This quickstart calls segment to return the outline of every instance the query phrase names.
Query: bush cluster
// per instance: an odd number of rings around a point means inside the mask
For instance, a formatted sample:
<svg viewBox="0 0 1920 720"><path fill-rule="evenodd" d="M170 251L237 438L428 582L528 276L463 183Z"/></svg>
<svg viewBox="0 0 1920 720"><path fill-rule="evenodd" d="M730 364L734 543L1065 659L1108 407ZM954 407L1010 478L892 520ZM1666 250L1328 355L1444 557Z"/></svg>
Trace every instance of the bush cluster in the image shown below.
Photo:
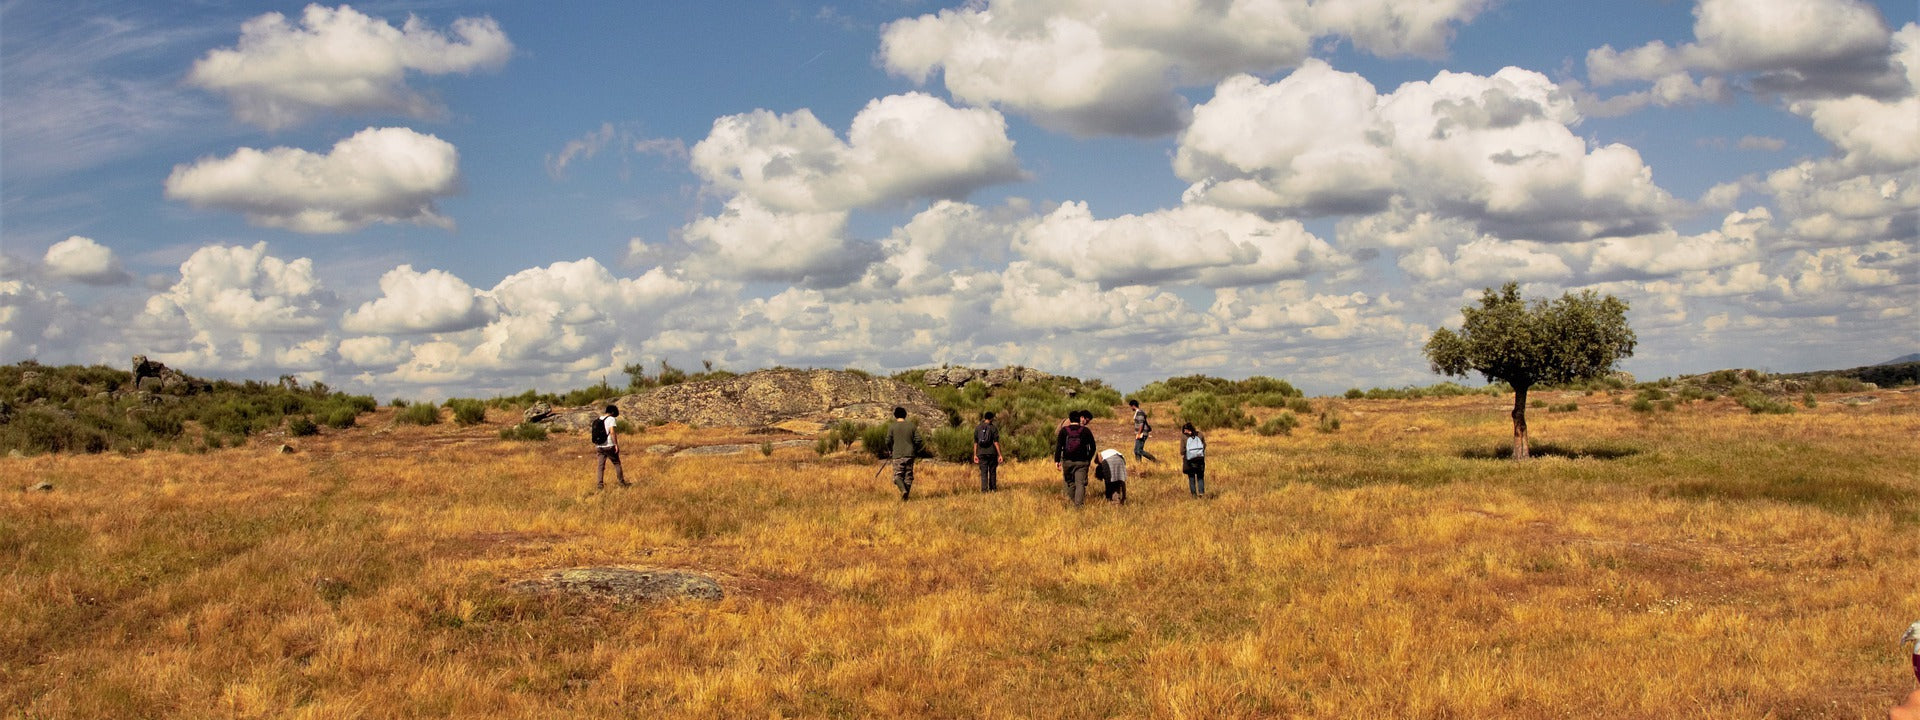
<svg viewBox="0 0 1920 720"><path fill-rule="evenodd" d="M196 449L238 445L252 434L284 428L291 434L304 434L317 418L324 422L340 416L350 425L352 416L374 409L373 398L335 392L319 381L303 387L290 376L276 383L190 380L184 394L140 392L135 388L131 372L100 366L46 366L28 361L0 367L0 416L11 418L0 423L0 451L18 450L24 453L138 451L157 448Z"/></svg>
<svg viewBox="0 0 1920 720"><path fill-rule="evenodd" d="M1364 391L1357 388L1351 388L1345 392L1344 397L1348 399L1409 399L1454 397L1470 395L1486 395L1497 396L1512 393L1512 388L1504 383L1493 383L1479 388L1469 387L1451 382L1444 382L1423 387L1409 386L1402 388L1372 388Z"/></svg>
<svg viewBox="0 0 1920 720"><path fill-rule="evenodd" d="M1149 383L1126 398L1143 402L1165 402L1178 400L1192 394L1205 393L1220 397L1239 396L1240 401L1260 407L1285 407L1289 399L1304 397L1304 393L1286 381L1265 376L1255 376L1237 381L1203 375L1189 375Z"/></svg>
<svg viewBox="0 0 1920 720"><path fill-rule="evenodd" d="M452 412L454 421L457 425L467 426L484 423L487 404L483 400L467 398L449 398L443 405Z"/></svg>
<svg viewBox="0 0 1920 720"><path fill-rule="evenodd" d="M1289 410L1280 413L1257 426L1254 432L1263 436L1290 435L1293 429L1299 426L1299 419Z"/></svg>

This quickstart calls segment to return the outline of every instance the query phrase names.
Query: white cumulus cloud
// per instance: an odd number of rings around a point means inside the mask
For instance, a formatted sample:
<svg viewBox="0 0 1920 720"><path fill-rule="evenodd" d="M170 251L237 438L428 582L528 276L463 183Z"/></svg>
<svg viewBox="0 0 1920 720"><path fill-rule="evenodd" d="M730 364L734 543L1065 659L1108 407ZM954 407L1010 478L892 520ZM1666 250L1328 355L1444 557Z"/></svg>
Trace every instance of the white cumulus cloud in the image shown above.
<svg viewBox="0 0 1920 720"><path fill-rule="evenodd" d="M439 214L435 202L460 190L459 156L454 146L436 137L403 128L369 128L339 142L325 155L287 146L263 150L243 147L228 157L209 157L175 167L165 182L166 196L192 205L241 212L254 224L306 233L340 233L359 229L374 223L414 223L451 229L452 221Z"/></svg>
<svg viewBox="0 0 1920 720"><path fill-rule="evenodd" d="M1692 72L1724 77L1739 76L1755 91L1796 95L1827 96L1859 93L1877 95L1900 92L1901 81L1889 65L1889 31L1876 8L1861 0L1699 0L1695 7L1694 42L1671 47L1660 40L1622 51L1607 45L1589 52L1586 61L1590 77L1598 86L1627 81L1690 83Z"/></svg>
<svg viewBox="0 0 1920 720"><path fill-rule="evenodd" d="M1443 54L1456 24L1470 20L1488 4L1485 0L1224 0L1220 2L1111 2L1104 0L990 0L891 23L883 29L880 57L888 71L925 83L939 71L949 92L964 103L1001 106L1028 115L1044 126L1079 134L1161 135L1178 130L1188 121L1187 103L1174 91L1181 85L1209 84L1238 72L1271 72L1305 60L1316 37L1342 37L1374 55L1438 57Z"/></svg>
<svg viewBox="0 0 1920 720"><path fill-rule="evenodd" d="M402 265L382 275L380 282L382 296L351 311L342 318L340 326L345 331L370 334L381 334L459 331L481 326L494 315L495 305L458 277L441 270L415 271L411 265Z"/></svg>
<svg viewBox="0 0 1920 720"><path fill-rule="evenodd" d="M782 212L813 212L850 209L912 198L959 198L985 185L1018 180L1023 176L1001 114L989 109L960 109L927 94L910 93L873 100L855 116L844 143L807 109L781 115L763 110L716 119L708 136L691 149L691 167L711 184L753 199L762 206Z"/></svg>
<svg viewBox="0 0 1920 720"><path fill-rule="evenodd" d="M1222 82L1214 99L1196 109L1194 122L1182 136L1173 166L1190 183L1187 202L1310 216L1384 211L1392 207L1466 219L1499 236L1546 241L1570 241L1643 232L1656 228L1675 205L1635 149L1618 143L1593 148L1570 128L1581 119L1573 97L1540 73L1509 67L1489 76L1441 71L1431 82L1412 82L1381 96L1364 79L1311 60L1290 76L1271 85L1245 75Z"/></svg>
<svg viewBox="0 0 1920 720"><path fill-rule="evenodd" d="M1094 217L1085 203L1066 203L1039 220L1014 241L1014 250L1025 258L1057 268L1077 278L1109 287L1188 281L1218 287L1263 283L1339 266L1341 258L1333 248L1294 220L1267 220L1255 214L1202 205L1102 220Z"/></svg>
<svg viewBox="0 0 1920 720"><path fill-rule="evenodd" d="M89 238L80 236L71 236L66 239L49 247L43 259L43 264L49 274L55 277L93 285L114 285L128 283L131 278L111 249Z"/></svg>
<svg viewBox="0 0 1920 720"><path fill-rule="evenodd" d="M187 83L227 96L238 119L271 130L298 124L322 112L347 113L391 112L424 118L438 113L434 103L407 85L408 72L434 75L500 68L512 54L513 45L492 18L460 18L453 22L450 35L429 27L422 19L410 16L400 28L344 5L331 9L316 4L305 7L297 24L278 12L261 15L243 23L237 47L212 50L196 62L187 76Z"/></svg>

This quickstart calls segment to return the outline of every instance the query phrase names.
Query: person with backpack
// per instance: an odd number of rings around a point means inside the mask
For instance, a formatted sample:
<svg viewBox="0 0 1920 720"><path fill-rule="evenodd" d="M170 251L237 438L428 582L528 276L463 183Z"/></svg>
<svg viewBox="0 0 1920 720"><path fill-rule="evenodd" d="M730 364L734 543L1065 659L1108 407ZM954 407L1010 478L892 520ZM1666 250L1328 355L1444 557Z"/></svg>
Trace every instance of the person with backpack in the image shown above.
<svg viewBox="0 0 1920 720"><path fill-rule="evenodd" d="M1096 477L1104 481L1103 495L1110 504L1125 505L1127 498L1127 475L1124 457L1119 451L1112 449L1102 451L1099 462L1096 466Z"/></svg>
<svg viewBox="0 0 1920 720"><path fill-rule="evenodd" d="M1094 457L1095 439L1093 433L1086 423L1092 418L1092 412L1083 410L1075 410L1069 414L1069 423L1058 431L1053 453L1057 468L1061 469L1067 498L1075 507L1083 507L1091 462Z"/></svg>
<svg viewBox="0 0 1920 720"><path fill-rule="evenodd" d="M1145 450L1146 439L1150 436L1152 429L1146 413L1141 408L1138 399L1131 399L1127 402L1133 410L1133 422L1136 435L1133 454L1136 460L1143 459L1158 462L1157 458Z"/></svg>
<svg viewBox="0 0 1920 720"><path fill-rule="evenodd" d="M1189 422L1182 425L1183 441L1183 473L1188 477L1190 494L1194 497L1205 497L1205 437Z"/></svg>
<svg viewBox="0 0 1920 720"><path fill-rule="evenodd" d="M982 421L974 430L974 446L973 461L978 467L982 492L997 492L997 468L1001 454L998 428L994 423L995 413L990 410L982 414Z"/></svg>
<svg viewBox="0 0 1920 720"><path fill-rule="evenodd" d="M908 500L913 480L913 466L916 456L924 445L917 429L917 424L907 419L907 412L904 407L896 406L893 411L894 419L889 428L889 439L890 455L894 468L894 484L900 491L900 498L903 502Z"/></svg>
<svg viewBox="0 0 1920 720"><path fill-rule="evenodd" d="M620 411L617 405L610 404L605 407L605 413L595 420L590 430L591 440L595 446L598 459L598 465L596 475L596 490L604 490L604 470L609 461L614 465L619 486L624 488L632 485L625 480L617 443L617 419Z"/></svg>

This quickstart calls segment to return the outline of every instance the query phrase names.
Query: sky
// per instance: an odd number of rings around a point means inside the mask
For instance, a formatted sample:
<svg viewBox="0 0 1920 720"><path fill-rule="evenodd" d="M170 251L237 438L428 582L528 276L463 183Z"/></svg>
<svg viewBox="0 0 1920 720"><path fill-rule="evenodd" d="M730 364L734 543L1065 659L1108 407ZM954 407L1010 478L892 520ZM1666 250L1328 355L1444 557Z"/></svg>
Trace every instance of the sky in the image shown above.
<svg viewBox="0 0 1920 720"><path fill-rule="evenodd" d="M1529 298L1591 290L1625 299L1639 346L1622 368L1644 379L1737 367L1786 372L1877 364L1920 348L1920 29L1911 0L974 0L524 2L448 0L331 5L272 2L0 0L0 361L123 366L138 353L202 377L272 379L285 374L383 398L439 399L624 383L626 366L863 368L1020 365L1132 387L1176 375L1277 376L1315 393L1438 382L1420 349L1487 288L1517 281Z"/></svg>

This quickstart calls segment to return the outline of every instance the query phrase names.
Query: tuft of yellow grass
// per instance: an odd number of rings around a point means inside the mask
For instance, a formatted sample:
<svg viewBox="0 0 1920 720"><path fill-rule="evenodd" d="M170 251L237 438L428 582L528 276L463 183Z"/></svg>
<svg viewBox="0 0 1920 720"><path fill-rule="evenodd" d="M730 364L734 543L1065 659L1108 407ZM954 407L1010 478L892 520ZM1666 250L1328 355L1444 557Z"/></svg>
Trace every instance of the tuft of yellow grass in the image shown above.
<svg viewBox="0 0 1920 720"><path fill-rule="evenodd" d="M68 456L0 460L0 474L19 486L48 479L53 493L0 491L0 698L7 717L831 717L1158 718L1371 717L1876 717L1909 689L1910 671L1892 641L1920 609L1920 394L1885 391L1858 407L1830 399L1790 415L1753 415L1725 400L1639 415L1601 395L1576 397L1580 410L1533 417L1537 458L1520 464L1494 458L1507 439L1506 399L1483 397L1406 401L1337 401L1341 431L1210 435L1209 500L1189 500L1176 463L1134 465L1130 506L1065 507L1051 462L1003 466L1000 494L979 495L971 467L922 462L913 500L902 504L868 461L796 450L672 460L643 452L646 445L757 441L749 431L662 426L622 440L634 489L592 493L591 451L579 436L523 444L496 440L490 429L380 424L303 440L295 455L271 453L278 440L204 455ZM723 601L628 605L512 593L511 582L583 564L683 568L713 574L729 592ZM1101 420L1095 432L1124 453L1125 428Z"/></svg>

